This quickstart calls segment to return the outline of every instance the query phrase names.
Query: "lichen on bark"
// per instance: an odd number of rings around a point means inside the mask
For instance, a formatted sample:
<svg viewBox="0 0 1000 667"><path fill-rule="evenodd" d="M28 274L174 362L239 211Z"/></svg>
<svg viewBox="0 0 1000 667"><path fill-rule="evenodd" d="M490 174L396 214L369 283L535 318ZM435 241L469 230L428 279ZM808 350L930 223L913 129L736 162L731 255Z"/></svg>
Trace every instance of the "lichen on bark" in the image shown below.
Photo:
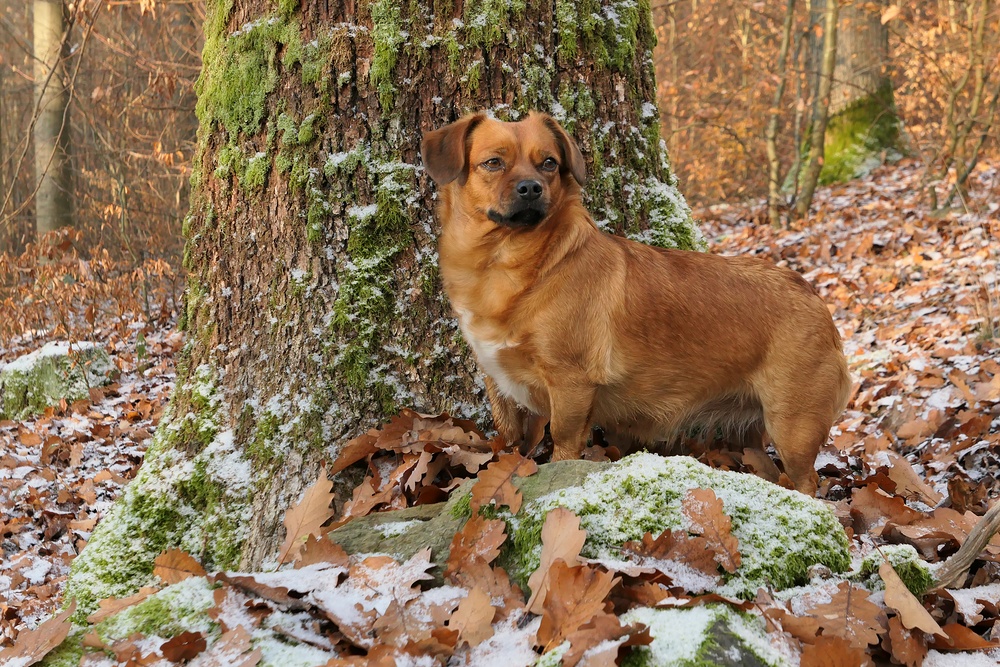
<svg viewBox="0 0 1000 667"><path fill-rule="evenodd" d="M156 549L184 545L213 565L255 569L273 560L282 536L280 518L313 478L321 460L334 458L342 443L406 406L489 421L482 384L438 282L433 187L418 161L421 134L480 108L512 120L535 108L553 114L573 132L592 168L585 201L602 228L655 244L694 248L701 240L674 180L658 130L652 64L653 33L647 0L589 0L606 23L569 30L550 5L495 0L394 2L359 0L350 14L342 3L278 0L212 0L207 7L203 71L198 84L200 125L190 214L185 222L185 264L189 274L183 323L190 340L169 415L139 476L96 533L73 575L69 590L91 603L103 593L125 594L147 578ZM222 437L239 456L248 481L234 493L211 485L217 473L197 463ZM218 400L213 406L200 405L190 388L206 374ZM128 546L128 576L113 573L109 553ZM338 491L349 494L349 482L338 477Z"/></svg>

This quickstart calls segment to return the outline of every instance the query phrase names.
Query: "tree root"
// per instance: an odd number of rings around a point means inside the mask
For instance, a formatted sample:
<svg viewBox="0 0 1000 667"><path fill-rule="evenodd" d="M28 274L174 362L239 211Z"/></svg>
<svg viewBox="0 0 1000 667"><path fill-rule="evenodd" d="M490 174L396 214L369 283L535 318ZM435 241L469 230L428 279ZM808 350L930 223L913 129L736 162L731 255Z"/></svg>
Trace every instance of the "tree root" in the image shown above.
<svg viewBox="0 0 1000 667"><path fill-rule="evenodd" d="M975 560L992 538L1000 529L1000 500L991 507L977 524L957 552L952 556L937 570L936 577L938 587L954 587L962 585L967 574Z"/></svg>

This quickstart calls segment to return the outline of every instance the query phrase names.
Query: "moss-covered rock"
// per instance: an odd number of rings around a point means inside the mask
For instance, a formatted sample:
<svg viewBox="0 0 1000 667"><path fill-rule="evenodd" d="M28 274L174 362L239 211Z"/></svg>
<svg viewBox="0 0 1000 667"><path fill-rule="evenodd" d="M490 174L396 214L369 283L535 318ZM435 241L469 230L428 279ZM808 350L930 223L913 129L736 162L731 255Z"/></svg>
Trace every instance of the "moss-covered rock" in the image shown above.
<svg viewBox="0 0 1000 667"><path fill-rule="evenodd" d="M513 481L523 494L524 505L517 516L488 507L482 511L507 521L509 537L498 561L522 587L539 564L541 527L549 510L563 506L581 517L581 526L588 534L583 550L584 557L618 560L622 543L640 539L647 531L655 535L687 526L680 505L687 490L694 488L713 488L730 516L742 559L741 565L717 591L750 599L762 585L778 590L807 583L809 566L820 564L842 573L850 566L847 537L830 508L822 502L782 488L751 475L711 469L688 457L666 457L640 452L613 464L573 461L543 464L535 475ZM406 557L429 545L436 563L446 561L451 537L470 515L468 485L456 489L447 503L373 515L354 521L330 535L350 553L380 551Z"/></svg>
<svg viewBox="0 0 1000 667"><path fill-rule="evenodd" d="M0 369L0 419L22 419L29 415L42 412L46 407L58 404L62 398L70 402L86 398L90 388L102 386L111 381L117 371L107 352L98 344L86 342L51 342L36 351L18 358Z"/></svg>
<svg viewBox="0 0 1000 667"><path fill-rule="evenodd" d="M648 646L635 649L622 663L627 667L709 667L713 666L752 667L782 667L796 663L770 645L762 617L743 614L723 605L706 605L687 609L662 609L642 608L633 610L621 616L624 622L647 625L654 641Z"/></svg>
<svg viewBox="0 0 1000 667"><path fill-rule="evenodd" d="M640 452L587 476L583 482L526 502L517 517L507 517L512 535L500 559L515 580L523 583L539 563L541 527L549 510L563 506L581 517L581 527L589 533L582 554L591 558L618 559L623 542L640 539L647 531L657 536L665 530L686 528L687 524L680 507L686 491L692 488L711 488L723 503L725 512L732 518L732 533L738 538L742 564L717 592L749 598L763 585L778 590L807 582L809 566L823 563L837 573L849 569L848 538L828 505L794 491L784 489L755 476L711 469L689 457L666 457Z"/></svg>

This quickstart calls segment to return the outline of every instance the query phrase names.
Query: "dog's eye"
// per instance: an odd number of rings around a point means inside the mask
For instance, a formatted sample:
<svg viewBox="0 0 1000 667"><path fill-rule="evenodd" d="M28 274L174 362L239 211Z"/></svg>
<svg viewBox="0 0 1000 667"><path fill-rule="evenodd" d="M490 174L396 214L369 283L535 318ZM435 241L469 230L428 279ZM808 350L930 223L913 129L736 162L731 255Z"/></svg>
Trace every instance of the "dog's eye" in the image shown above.
<svg viewBox="0 0 1000 667"><path fill-rule="evenodd" d="M540 167L542 171L553 172L558 168L558 162L553 158L549 157L544 160Z"/></svg>
<svg viewBox="0 0 1000 667"><path fill-rule="evenodd" d="M484 168L489 171L499 171L503 169L504 165L503 161L499 158L492 158L485 161L480 165Z"/></svg>

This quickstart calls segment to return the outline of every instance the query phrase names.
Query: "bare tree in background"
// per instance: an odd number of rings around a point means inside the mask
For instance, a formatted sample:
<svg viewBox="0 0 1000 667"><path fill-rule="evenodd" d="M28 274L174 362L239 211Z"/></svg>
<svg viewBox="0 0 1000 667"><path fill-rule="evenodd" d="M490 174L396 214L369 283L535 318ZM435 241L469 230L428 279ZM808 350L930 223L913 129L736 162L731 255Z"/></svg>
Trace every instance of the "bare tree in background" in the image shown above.
<svg viewBox="0 0 1000 667"><path fill-rule="evenodd" d="M827 0L823 15L823 45L819 76L818 88L813 101L812 121L810 127L810 146L801 188L796 204L796 212L801 217L808 213L822 168L831 91L836 60L839 0Z"/></svg>
<svg viewBox="0 0 1000 667"><path fill-rule="evenodd" d="M771 224L775 227L781 227L781 217L779 208L781 199L780 164L777 147L777 137L781 102L785 92L788 69L787 64L795 15L795 0L787 0L776 74L778 81L769 115L768 123L766 131L766 148L769 166L768 193L768 213Z"/></svg>
<svg viewBox="0 0 1000 667"><path fill-rule="evenodd" d="M72 170L70 162L69 95L64 66L64 47L67 22L64 3L60 0L33 0L33 31L34 73L38 111L34 126L35 172L37 187L35 198L36 232L39 237L58 228L72 225Z"/></svg>

